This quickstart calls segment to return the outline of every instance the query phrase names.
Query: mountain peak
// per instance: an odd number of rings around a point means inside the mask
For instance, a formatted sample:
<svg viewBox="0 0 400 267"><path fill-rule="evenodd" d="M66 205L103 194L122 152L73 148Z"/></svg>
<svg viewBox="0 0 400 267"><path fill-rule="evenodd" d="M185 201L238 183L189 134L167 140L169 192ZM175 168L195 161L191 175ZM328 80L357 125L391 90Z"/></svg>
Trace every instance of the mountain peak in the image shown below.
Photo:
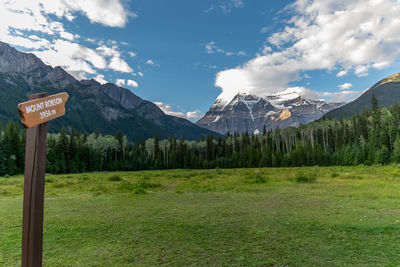
<svg viewBox="0 0 400 267"><path fill-rule="evenodd" d="M302 92L305 91L306 96L308 92L301 88L290 88L284 91L263 97L258 96L247 93L237 93L230 102L217 99L208 112L197 123L198 125L218 132L224 134L228 132L250 132L257 133L261 132L264 126L268 129L279 127L297 126L320 118L327 112L341 105L337 103L330 103L319 100L312 100L303 96Z"/></svg>
<svg viewBox="0 0 400 267"><path fill-rule="evenodd" d="M26 100L26 95L37 92L46 91L53 94L65 91L70 95L66 115L49 123L49 131L59 131L61 127L72 128L82 132L94 132L98 130L105 134L114 134L119 131L128 136L129 140L136 141L153 137L157 135L161 138L174 136L178 138L183 136L187 139L197 139L209 135L216 135L216 133L199 127L187 120L164 114L154 103L142 99L129 90L110 83L103 85L94 80L87 80L77 81L61 67L52 67L44 64L36 55L20 52L7 44L0 42L0 83L1 95L6 97L0 97L0 120L1 124L11 119L18 120L19 116L15 108L17 104Z"/></svg>
<svg viewBox="0 0 400 267"><path fill-rule="evenodd" d="M373 86L365 91L358 97L354 100L326 114L328 116L335 119L346 118L353 116L361 112L365 109L371 109L371 99L372 95L376 96L378 100L379 106L384 107L388 107L399 103L400 95L400 73L397 73L383 79L378 82Z"/></svg>
<svg viewBox="0 0 400 267"><path fill-rule="evenodd" d="M12 73L27 74L31 72L39 70L42 71L48 71L52 70L52 68L43 63L38 57L31 53L23 53L18 51L14 48L7 44L0 41L0 72L7 73L5 72Z"/></svg>

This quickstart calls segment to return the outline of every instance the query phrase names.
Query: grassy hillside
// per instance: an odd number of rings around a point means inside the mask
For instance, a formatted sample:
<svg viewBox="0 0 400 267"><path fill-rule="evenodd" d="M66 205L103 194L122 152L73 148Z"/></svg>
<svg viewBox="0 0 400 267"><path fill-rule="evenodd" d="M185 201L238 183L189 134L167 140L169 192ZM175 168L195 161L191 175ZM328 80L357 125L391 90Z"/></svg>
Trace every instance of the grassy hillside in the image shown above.
<svg viewBox="0 0 400 267"><path fill-rule="evenodd" d="M46 176L46 187L44 235L44 266L152 266L167 265L179 266L232 265L252 266L285 265L320 266L357 266L400 265L398 234L400 230L400 170L398 166L376 167L356 167L304 168L212 170L205 171L189 170L107 173L92 173L73 175ZM23 177L0 178L0 266L16 266L20 264L22 188Z"/></svg>

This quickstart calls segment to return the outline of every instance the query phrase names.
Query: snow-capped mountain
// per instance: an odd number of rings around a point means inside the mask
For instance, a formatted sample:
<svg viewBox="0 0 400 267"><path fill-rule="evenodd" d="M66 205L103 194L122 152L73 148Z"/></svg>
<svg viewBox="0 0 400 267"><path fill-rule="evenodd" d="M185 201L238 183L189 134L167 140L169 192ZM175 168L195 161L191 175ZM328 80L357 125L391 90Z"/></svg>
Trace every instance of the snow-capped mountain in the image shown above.
<svg viewBox="0 0 400 267"><path fill-rule="evenodd" d="M264 126L268 129L279 127L283 128L291 126L298 126L302 123L304 124L320 118L326 113L343 105L343 103L332 103L321 100L317 100L307 99L303 97L297 91L287 91L276 94L274 94L263 97L242 93L237 94L231 101L226 101L221 99L217 99L208 112L195 124L223 134L230 132L237 132L241 133L246 132L258 134L263 131Z"/></svg>

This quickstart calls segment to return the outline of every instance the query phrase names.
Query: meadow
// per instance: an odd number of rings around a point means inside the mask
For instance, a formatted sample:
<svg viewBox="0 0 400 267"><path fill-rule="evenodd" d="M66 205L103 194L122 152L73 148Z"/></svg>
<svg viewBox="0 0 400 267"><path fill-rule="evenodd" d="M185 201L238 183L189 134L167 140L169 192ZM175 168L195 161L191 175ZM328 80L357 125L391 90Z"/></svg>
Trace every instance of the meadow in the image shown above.
<svg viewBox="0 0 400 267"><path fill-rule="evenodd" d="M400 165L384 166L328 167L184 170L128 172L105 172L46 176L43 266L158 266L163 265L186 266L353 266L400 265ZM21 176L0 177L0 266L19 266L21 254L21 235L23 180Z"/></svg>

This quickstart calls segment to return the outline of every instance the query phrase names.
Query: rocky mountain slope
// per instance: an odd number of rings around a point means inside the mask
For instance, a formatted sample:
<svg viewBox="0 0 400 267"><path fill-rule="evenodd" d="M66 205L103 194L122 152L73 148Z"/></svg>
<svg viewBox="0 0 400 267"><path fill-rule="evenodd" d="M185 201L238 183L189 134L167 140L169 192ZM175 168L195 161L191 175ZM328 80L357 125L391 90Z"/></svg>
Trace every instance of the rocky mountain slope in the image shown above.
<svg viewBox="0 0 400 267"><path fill-rule="evenodd" d="M360 112L364 109L371 109L371 98L373 94L377 97L379 105L385 107L391 106L400 102L400 73L397 73L386 78L380 81L370 88L364 92L361 96L356 99L337 109L331 111L326 114L327 117L335 118L337 119L350 117Z"/></svg>
<svg viewBox="0 0 400 267"><path fill-rule="evenodd" d="M158 135L162 137L175 137L179 138L183 136L188 139L198 139L204 136L217 134L209 130L204 129L184 119L164 114L156 105L137 96L127 89L111 84L102 85L93 80L86 80L78 81L60 67L53 68L45 64L33 54L19 52L5 43L0 42L0 123L4 125L9 120L19 121L19 116L17 110L17 104L26 101L28 94L46 91L53 94L65 91L70 95L66 108L66 115L49 123L49 131L59 131L61 127L71 128L88 133L98 131L104 134L114 134L119 131L128 136L129 140L136 141Z"/></svg>
<svg viewBox="0 0 400 267"><path fill-rule="evenodd" d="M219 99L213 104L208 112L195 124L223 134L230 132L237 132L241 133L246 132L258 134L263 131L264 126L268 129L279 127L283 128L291 126L296 126L310 122L320 118L327 112L342 105L341 103L330 103L323 101L308 100L302 97L299 93L287 91L282 93L268 96L264 98L248 94L238 94L229 102L225 102Z"/></svg>

